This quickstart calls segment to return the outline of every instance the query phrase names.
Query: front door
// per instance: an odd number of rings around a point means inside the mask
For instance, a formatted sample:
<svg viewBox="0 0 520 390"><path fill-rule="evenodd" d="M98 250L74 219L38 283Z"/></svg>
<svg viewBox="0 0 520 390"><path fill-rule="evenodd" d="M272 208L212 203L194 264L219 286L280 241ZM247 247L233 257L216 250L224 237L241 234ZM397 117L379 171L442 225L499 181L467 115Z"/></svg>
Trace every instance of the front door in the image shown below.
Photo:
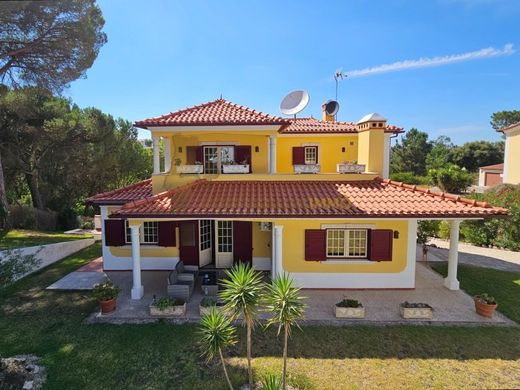
<svg viewBox="0 0 520 390"><path fill-rule="evenodd" d="M216 262L216 268L230 268L233 264L233 221L217 221L215 225L216 248L215 252Z"/></svg>
<svg viewBox="0 0 520 390"><path fill-rule="evenodd" d="M180 260L186 265L191 265L198 266L199 264L198 230L198 221L183 221L179 223L180 233L180 241L179 250Z"/></svg>

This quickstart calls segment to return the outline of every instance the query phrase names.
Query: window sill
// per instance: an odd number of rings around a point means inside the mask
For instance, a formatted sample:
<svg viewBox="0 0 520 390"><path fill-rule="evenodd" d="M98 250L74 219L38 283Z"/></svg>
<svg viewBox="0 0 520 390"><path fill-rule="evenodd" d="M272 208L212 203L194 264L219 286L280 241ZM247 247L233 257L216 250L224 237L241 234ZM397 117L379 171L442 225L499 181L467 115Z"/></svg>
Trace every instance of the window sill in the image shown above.
<svg viewBox="0 0 520 390"><path fill-rule="evenodd" d="M375 262L367 259L327 259L329 260L322 261L319 263L324 264L334 265L345 264L366 264L373 263Z"/></svg>
<svg viewBox="0 0 520 390"><path fill-rule="evenodd" d="M157 244L145 244L141 243L140 246L141 249L161 249L166 247L160 246ZM129 244L125 244L125 245L120 247L120 248L124 248L131 249L133 245Z"/></svg>

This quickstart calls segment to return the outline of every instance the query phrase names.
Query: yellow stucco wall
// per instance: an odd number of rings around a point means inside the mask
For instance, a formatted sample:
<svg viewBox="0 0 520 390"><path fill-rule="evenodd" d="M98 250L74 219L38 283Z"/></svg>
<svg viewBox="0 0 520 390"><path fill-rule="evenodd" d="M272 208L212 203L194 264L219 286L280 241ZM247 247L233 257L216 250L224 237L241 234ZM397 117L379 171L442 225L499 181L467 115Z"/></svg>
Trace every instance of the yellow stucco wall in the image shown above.
<svg viewBox="0 0 520 390"><path fill-rule="evenodd" d="M353 220L337 221L318 220L294 221L281 220L274 223L277 225L283 225L283 266L285 271L292 272L346 273L394 273L403 271L407 261L408 221L386 221L382 220L374 221L357 221ZM322 224L350 224L372 225L376 229L390 229L399 231L399 239L393 239L393 248L392 261L377 262L353 260L351 261L346 260L341 263L308 261L305 261L305 229L320 229Z"/></svg>
<svg viewBox="0 0 520 390"><path fill-rule="evenodd" d="M357 134L339 136L323 135L305 136L281 135L277 137L277 173L293 173L292 154L292 148L310 145L318 145L318 157L321 167L321 173L336 173L336 164L346 161L358 160L358 138ZM341 152L344 146L346 152Z"/></svg>
<svg viewBox="0 0 520 390"><path fill-rule="evenodd" d="M366 165L366 171L376 173L381 176L383 175L384 155L384 147L385 137L383 129L375 129L373 130L367 130L359 133L359 147L358 160L359 164L363 164Z"/></svg>
<svg viewBox="0 0 520 390"><path fill-rule="evenodd" d="M509 136L507 141L508 143L508 152L507 161L503 161L507 166L507 177L504 177L504 182L512 184L520 184L520 130L514 134Z"/></svg>
<svg viewBox="0 0 520 390"><path fill-rule="evenodd" d="M272 253L271 245L272 233L271 231L260 231L260 222L253 222L252 228L253 232L253 257L271 257Z"/></svg>

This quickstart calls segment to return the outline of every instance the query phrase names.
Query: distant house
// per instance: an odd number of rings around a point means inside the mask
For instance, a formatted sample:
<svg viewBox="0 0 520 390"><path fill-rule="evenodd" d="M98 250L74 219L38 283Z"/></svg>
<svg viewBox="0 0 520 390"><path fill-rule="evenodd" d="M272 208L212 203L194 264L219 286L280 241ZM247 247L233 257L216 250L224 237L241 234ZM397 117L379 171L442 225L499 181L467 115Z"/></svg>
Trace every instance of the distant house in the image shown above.
<svg viewBox="0 0 520 390"><path fill-rule="evenodd" d="M487 203L388 180L391 136L404 131L376 113L368 114L356 123L338 121L324 110L322 120L314 118L283 118L266 114L222 99L214 101L137 122L136 126L151 132L153 143L153 174L151 179L123 188L93 196L87 201L100 207L102 222L103 262L104 270L130 270L133 276L132 299L142 299L144 290L141 280L141 270L173 270L179 261L194 269L226 269L237 263L246 263L259 270L270 271L272 276L285 272L289 273L300 287L316 289L414 289L415 283L417 222L421 220L440 219L450 221L449 267L445 287L458 290L457 261L459 228L460 220L490 218L507 215L507 210L493 207Z"/></svg>
<svg viewBox="0 0 520 390"><path fill-rule="evenodd" d="M479 187L489 187L497 185L503 183L503 179L504 163L499 163L501 164L496 164L487 166L479 167Z"/></svg>
<svg viewBox="0 0 520 390"><path fill-rule="evenodd" d="M503 173L503 183L520 184L520 122L498 130L498 131L503 133L506 139L505 142L504 162Z"/></svg>

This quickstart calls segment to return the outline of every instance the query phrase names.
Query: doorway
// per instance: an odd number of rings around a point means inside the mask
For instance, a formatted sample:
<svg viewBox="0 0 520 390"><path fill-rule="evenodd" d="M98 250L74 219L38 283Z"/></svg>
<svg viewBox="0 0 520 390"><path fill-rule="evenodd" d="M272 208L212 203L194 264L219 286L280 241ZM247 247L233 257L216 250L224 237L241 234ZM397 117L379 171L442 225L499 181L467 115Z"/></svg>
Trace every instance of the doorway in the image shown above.
<svg viewBox="0 0 520 390"><path fill-rule="evenodd" d="M218 268L230 268L233 264L233 221L217 221L215 224L215 235L216 239L215 258L215 266Z"/></svg>

